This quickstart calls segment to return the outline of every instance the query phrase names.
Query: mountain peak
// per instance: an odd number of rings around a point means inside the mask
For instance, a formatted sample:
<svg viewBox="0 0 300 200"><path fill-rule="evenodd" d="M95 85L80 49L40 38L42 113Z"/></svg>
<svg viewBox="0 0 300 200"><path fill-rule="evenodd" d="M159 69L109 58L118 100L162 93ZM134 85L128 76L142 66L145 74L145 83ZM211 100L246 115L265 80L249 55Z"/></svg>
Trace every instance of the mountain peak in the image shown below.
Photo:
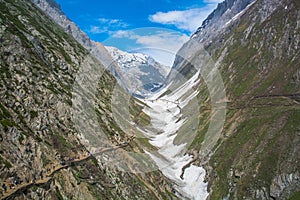
<svg viewBox="0 0 300 200"><path fill-rule="evenodd" d="M202 24L192 36L192 38L198 38L202 40L202 41L207 40L210 38L210 34L213 33L218 33L221 28L229 21L235 16L242 11L247 8L247 6L256 1L257 0L226 0L218 4L217 8L204 20Z"/></svg>
<svg viewBox="0 0 300 200"><path fill-rule="evenodd" d="M108 51L114 60L120 68L125 76L127 77L126 87L133 93L140 95L145 95L146 93L153 92L164 84L166 76L169 74L170 68L161 64L153 59L151 56L141 53L129 53L121 50L115 47L109 46L104 46Z"/></svg>
<svg viewBox="0 0 300 200"><path fill-rule="evenodd" d="M121 65L121 67L127 68L136 67L135 63L144 64L146 64L150 58L149 56L141 53L129 53L116 48L117 47L106 46L106 48L110 53L115 60Z"/></svg>

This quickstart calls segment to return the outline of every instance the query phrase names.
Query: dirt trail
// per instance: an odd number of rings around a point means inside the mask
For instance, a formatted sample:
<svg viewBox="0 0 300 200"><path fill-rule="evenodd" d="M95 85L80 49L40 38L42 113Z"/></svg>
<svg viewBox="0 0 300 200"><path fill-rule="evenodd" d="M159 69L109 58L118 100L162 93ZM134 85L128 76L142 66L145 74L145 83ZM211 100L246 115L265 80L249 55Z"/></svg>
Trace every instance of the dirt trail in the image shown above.
<svg viewBox="0 0 300 200"><path fill-rule="evenodd" d="M33 186L34 185L40 185L44 184L48 182L53 178L52 175L62 169L67 168L76 163L84 161L92 157L89 155L81 158L66 162L64 165L59 163L55 165L51 165L55 167L50 167L46 168L46 171L51 171L47 174L45 174L45 177L36 181L30 181L29 183L25 182L22 183L18 185L16 185L12 188L7 188L7 190L1 198L1 200L4 199L6 199L15 193L22 190ZM4 183L8 186L9 185L8 182Z"/></svg>
<svg viewBox="0 0 300 200"><path fill-rule="evenodd" d="M7 189L5 193L4 191L2 198L1 196L1 200L7 199L8 198L14 194L22 190L24 190L31 187L35 185L40 185L45 184L51 180L53 179L53 175L57 172L61 170L66 168L71 167L79 163L89 159L93 157L97 154L100 154L105 152L114 150L128 146L130 142L135 138L131 137L127 142L124 142L112 147L108 148L100 149L97 153L93 154L88 153L87 155L83 155L77 159L71 160L65 162L61 162L56 164L49 165L45 168L47 173L44 176L44 178L34 181L33 180L28 183L24 182L18 185L14 185L14 187L10 188L8 187L9 183L10 182L4 182L4 183L7 187ZM3 182L1 185L2 186Z"/></svg>

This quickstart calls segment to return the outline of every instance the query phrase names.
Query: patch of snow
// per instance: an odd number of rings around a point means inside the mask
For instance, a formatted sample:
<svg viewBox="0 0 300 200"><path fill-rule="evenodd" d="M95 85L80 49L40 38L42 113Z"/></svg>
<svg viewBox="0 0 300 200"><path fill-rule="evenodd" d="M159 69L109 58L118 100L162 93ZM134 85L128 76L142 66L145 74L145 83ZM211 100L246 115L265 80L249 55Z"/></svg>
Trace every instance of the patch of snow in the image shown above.
<svg viewBox="0 0 300 200"><path fill-rule="evenodd" d="M151 117L151 124L152 128L148 130L143 130L153 146L157 147L159 156L153 153L146 152L154 161L165 176L172 180L174 184L173 188L177 191L177 196L197 200L202 200L206 199L208 195L207 188L207 183L204 182L205 170L201 167L190 164L193 160L193 156L185 153L186 148L187 148L185 143L178 144L174 144L174 141L177 135L177 131L184 125L187 119L183 118L182 110L190 101L196 97L199 92L192 89L199 83L199 76L200 72L198 72L181 86L171 93L160 98L159 97L166 92L172 83L162 89L152 96L143 100L149 107L144 108L144 112Z"/></svg>
<svg viewBox="0 0 300 200"><path fill-rule="evenodd" d="M228 26L230 24L239 18L244 14L245 14L245 12L257 1L254 1L248 5L247 6L247 7L238 13L227 22L225 23L224 27Z"/></svg>
<svg viewBox="0 0 300 200"><path fill-rule="evenodd" d="M121 85L125 88L131 93L144 97L148 94L155 93L158 89L164 85L167 76L170 71L170 68L161 64L156 61L151 57L142 53L129 53L121 50L114 47L106 46L107 51L108 51L112 58L112 63L109 63L108 66L113 66L113 63L119 67L120 69L119 73L125 78Z"/></svg>
<svg viewBox="0 0 300 200"><path fill-rule="evenodd" d="M169 73L170 69L170 68L161 64L158 64L154 59L147 55L140 53L129 53L121 50L115 47L107 46L105 46L105 47L111 55L113 58L121 68L123 70L134 68L137 68L139 65L144 64L151 63L161 74L165 76Z"/></svg>

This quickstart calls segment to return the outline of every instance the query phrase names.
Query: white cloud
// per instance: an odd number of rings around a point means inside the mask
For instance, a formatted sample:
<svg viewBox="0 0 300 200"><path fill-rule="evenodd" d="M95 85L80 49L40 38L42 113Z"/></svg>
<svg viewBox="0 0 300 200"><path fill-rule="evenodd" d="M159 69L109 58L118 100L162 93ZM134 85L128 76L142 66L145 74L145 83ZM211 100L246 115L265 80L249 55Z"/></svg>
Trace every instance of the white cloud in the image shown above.
<svg viewBox="0 0 300 200"><path fill-rule="evenodd" d="M177 35L170 33L159 33L155 35L144 36L140 36L138 37L136 42L139 44L149 47L157 47L171 52L176 53L179 49L189 38L188 36L181 34L183 35Z"/></svg>
<svg viewBox="0 0 300 200"><path fill-rule="evenodd" d="M93 34L98 34L103 33L107 31L108 31L107 28L107 27L93 26L91 26L88 32L92 33Z"/></svg>
<svg viewBox="0 0 300 200"><path fill-rule="evenodd" d="M115 32L112 36L112 37L117 38L127 38L133 40L135 40L136 43L146 47L151 47L162 48L168 51L176 53L179 49L189 38L188 36L182 33L171 31L157 31L148 35L145 35L139 34L133 31L128 31L120 30Z"/></svg>
<svg viewBox="0 0 300 200"><path fill-rule="evenodd" d="M137 32L133 31L127 31L121 30L116 32L112 37L119 39L129 39L133 41L133 44L131 45L131 49L127 49L127 51L131 51L145 53L151 56L158 61L168 66L172 65L176 54L179 49L189 38L187 35L177 32L171 31L167 29L163 29L160 31L152 31L150 27L150 30L146 29L145 33L152 33L150 34L141 34Z"/></svg>
<svg viewBox="0 0 300 200"><path fill-rule="evenodd" d="M129 26L129 25L121 20L117 19L99 18L95 20L99 23L96 25L90 26L90 30L89 28L88 32L94 34L98 34L112 31L125 28Z"/></svg>
<svg viewBox="0 0 300 200"><path fill-rule="evenodd" d="M150 15L149 18L150 21L167 25L173 25L177 27L179 29L192 33L197 30L197 29L207 17L216 7L218 2L222 2L219 0L206 0L207 5L201 8L195 8L186 10L178 11L158 12L153 15Z"/></svg>
<svg viewBox="0 0 300 200"><path fill-rule="evenodd" d="M136 39L135 33L133 31L123 30L118 30L120 31L112 32L112 34L111 34L113 38L123 38Z"/></svg>
<svg viewBox="0 0 300 200"><path fill-rule="evenodd" d="M97 21L104 25L112 27L125 28L129 26L128 24L119 19L113 19L103 18L99 18Z"/></svg>

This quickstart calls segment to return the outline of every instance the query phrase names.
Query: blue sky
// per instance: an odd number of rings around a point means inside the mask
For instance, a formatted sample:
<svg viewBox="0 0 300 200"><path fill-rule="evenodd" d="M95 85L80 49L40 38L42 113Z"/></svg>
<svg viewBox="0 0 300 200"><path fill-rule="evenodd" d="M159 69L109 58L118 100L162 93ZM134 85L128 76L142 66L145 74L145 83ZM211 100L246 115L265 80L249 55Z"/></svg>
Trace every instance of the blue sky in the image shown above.
<svg viewBox="0 0 300 200"><path fill-rule="evenodd" d="M126 51L136 51L138 49L151 54L148 48L157 49L162 49L174 54L184 42L186 42L191 34L199 27L207 16L222 0L125 0L114 0L110 1L106 0L56 0L60 5L65 14L73 21L94 40L108 45L115 46ZM169 61L169 65L171 61L168 57Z"/></svg>

